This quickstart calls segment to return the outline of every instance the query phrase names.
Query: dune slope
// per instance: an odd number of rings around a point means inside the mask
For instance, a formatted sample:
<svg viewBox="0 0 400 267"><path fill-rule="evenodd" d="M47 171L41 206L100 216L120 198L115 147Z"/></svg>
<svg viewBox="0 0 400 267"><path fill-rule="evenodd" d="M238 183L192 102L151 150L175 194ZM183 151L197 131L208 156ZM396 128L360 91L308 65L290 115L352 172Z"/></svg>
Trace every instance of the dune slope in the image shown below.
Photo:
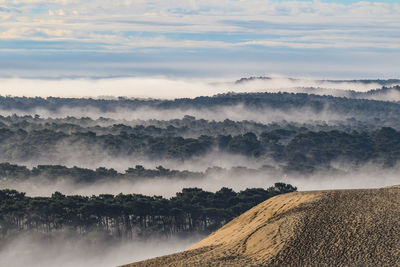
<svg viewBox="0 0 400 267"><path fill-rule="evenodd" d="M135 266L400 266L400 187L395 187L381 189L299 192L276 196L264 202L238 217L194 246L183 252L127 265L131 267Z"/></svg>

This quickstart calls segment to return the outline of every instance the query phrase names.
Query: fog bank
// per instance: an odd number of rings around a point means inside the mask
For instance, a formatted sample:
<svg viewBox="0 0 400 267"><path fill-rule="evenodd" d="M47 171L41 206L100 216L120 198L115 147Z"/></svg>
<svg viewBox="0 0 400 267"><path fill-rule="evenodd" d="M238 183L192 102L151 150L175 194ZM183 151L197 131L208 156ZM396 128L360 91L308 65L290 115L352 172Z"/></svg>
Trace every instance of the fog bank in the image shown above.
<svg viewBox="0 0 400 267"><path fill-rule="evenodd" d="M134 155L127 157L110 155L106 153L100 148L92 148L85 151L81 149L77 146L71 146L69 150L66 145L64 150L57 150L60 155L52 157L45 157L47 156L33 158L28 161L20 160L11 160L0 157L1 162L8 162L13 164L22 165L32 168L41 165L62 165L71 168L76 166L95 170L100 167L112 168L123 174L129 168L133 168L137 165L141 165L148 169L153 169L160 165L168 169L183 171L186 170L203 172L209 167L216 166L229 169L238 165L256 169L266 164L273 163L273 161L265 159L263 160L252 159L242 155L224 153L215 151L202 156L195 156L184 160L164 159L157 159Z"/></svg>
<svg viewBox="0 0 400 267"><path fill-rule="evenodd" d="M37 97L37 96L44 97L50 96L59 97L98 97L102 98L120 96L148 98L161 98L165 99L182 98L192 98L198 96L208 96L221 93L232 92L240 93L247 92L304 92L305 88L322 88L314 93L316 94L324 94L343 95L343 90L353 90L359 92L365 92L369 90L381 88L382 86L376 83L366 83L347 81L341 81L337 82L320 80L309 78L301 78L293 79L281 76L274 75L270 79L258 80L258 79L247 81L243 83L234 83L232 79L177 79L162 77L136 77L102 78L96 79L86 78L64 79L66 78L54 79L10 78L0 78L1 90L2 95Z"/></svg>
<svg viewBox="0 0 400 267"><path fill-rule="evenodd" d="M334 172L322 171L307 175L295 174L285 174L281 171L277 169L266 170L262 172L240 169L233 169L229 171L219 172L210 172L203 178L196 177L180 178L143 178L132 181L124 180L105 180L94 183L75 183L67 178L50 181L44 178L17 182L4 180L0 180L0 188L10 188L25 192L30 196L49 196L56 191L60 192L67 195L84 195L89 196L103 194L142 194L151 196L156 195L162 196L168 198L174 196L177 192L181 192L183 188L199 187L205 190L214 192L219 190L223 187L229 187L236 191L244 190L247 188L267 188L277 182L281 182L288 183L297 187L299 191L318 190L341 189L372 188L377 188L400 184L398 176L399 166L391 169L382 169L373 165L367 165L362 168L357 170L353 169Z"/></svg>
<svg viewBox="0 0 400 267"><path fill-rule="evenodd" d="M222 106L210 108L202 108L196 109L192 108L186 109L175 108L167 109L157 109L148 107L144 107L135 109L118 108L112 112L105 112L93 107L79 108L73 108L63 107L56 111L50 111L46 109L36 109L27 111L17 110L0 110L0 116L9 116L16 114L20 116L36 114L43 118L64 118L70 116L78 118L85 117L89 117L93 119L108 118L121 121L148 120L154 119L157 120L164 120L181 119L186 115L193 116L197 119L204 119L210 121L223 121L227 119L234 121L242 121L247 120L267 124L267 123L284 121L294 121L300 123L314 121L324 121L328 122L332 120L343 120L357 114L342 115L340 111L334 112L326 108L318 112L309 107L299 108L294 108L285 110L268 108L248 108L240 104L233 106Z"/></svg>
<svg viewBox="0 0 400 267"><path fill-rule="evenodd" d="M79 237L72 237L62 234L57 234L49 238L42 237L32 234L25 234L4 244L0 248L0 266L15 267L27 266L34 267L107 267L116 266L182 251L201 240L203 236L194 235L190 237L180 238L176 237L166 238L153 238L146 241L142 240L122 241L111 241L103 240L102 237L94 235L85 238Z"/></svg>

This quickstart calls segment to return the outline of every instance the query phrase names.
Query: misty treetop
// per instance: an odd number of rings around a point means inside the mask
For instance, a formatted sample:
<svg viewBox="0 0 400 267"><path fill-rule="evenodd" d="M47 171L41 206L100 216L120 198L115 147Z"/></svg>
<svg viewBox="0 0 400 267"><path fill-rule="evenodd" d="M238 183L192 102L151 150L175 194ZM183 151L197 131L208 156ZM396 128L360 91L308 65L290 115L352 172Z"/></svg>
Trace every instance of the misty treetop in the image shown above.
<svg viewBox="0 0 400 267"><path fill-rule="evenodd" d="M384 87L385 89L385 86L394 87L396 87L396 85L400 84L400 80L398 79L363 79L359 80L315 80L315 82L321 83L326 82L339 84L344 83L351 83L370 84L377 84ZM263 76L252 76L250 77L245 77L235 81L236 84L242 84L248 82L260 80L270 80L274 79L273 77ZM290 81L302 81L300 80L302 79L286 77ZM355 92L357 91L347 90L350 92ZM378 89L376 90L380 90L382 89ZM373 91L375 90L370 90Z"/></svg>
<svg viewBox="0 0 400 267"><path fill-rule="evenodd" d="M35 231L45 233L49 233L66 229L82 234L87 234L91 232L101 232L116 238L132 238L136 236L147 236L153 234L161 234L168 235L185 232L211 232L245 211L269 198L281 194L296 191L296 187L282 183L277 183L268 189L257 188L247 189L238 193L228 188L224 188L214 193L205 191L199 188L185 188L174 197L168 199L158 196L151 197L137 194L119 195L104 194L90 197L82 196L66 196L57 191L50 197L28 197L24 193L8 189L0 190L0 234L2 238L23 231Z"/></svg>
<svg viewBox="0 0 400 267"><path fill-rule="evenodd" d="M161 178L173 182L179 179L191 179L190 183L204 182L209 177L236 177L247 179L254 177L281 177L286 174L303 177L320 171L331 174L342 172L333 168L333 163L344 162L354 168L370 163L390 169L400 162L400 103L304 94L280 93L228 93L209 97L169 100L120 98L111 100L96 99L0 97L0 163L0 213L0 237L5 239L21 232L33 231L47 234L59 231L70 231L84 235L95 232L119 239L156 234L167 235L200 232L209 233L259 203L278 194L296 191L295 187L280 182L267 189L253 188L238 192L225 187L215 193L196 188L186 188L169 199L158 196L148 196L137 194L105 194L89 196L67 196L57 191L50 197L30 197L9 188L20 184L37 186L68 182L78 186L115 185L130 183L138 186L148 180ZM227 169L201 162L204 171L190 171L191 163L211 156L234 158L233 166ZM177 164L185 163L189 170L171 170L160 165L168 161ZM110 161L113 167L117 160L124 162L114 168L96 167ZM158 167L150 169L134 162L157 163ZM196 118L192 113L197 114L208 113L209 119ZM178 118L158 116L177 111ZM222 117L216 118L212 115L221 111L227 112ZM134 113L141 114L149 113L146 118L128 115ZM231 112L237 114L243 112L245 116L230 117ZM123 166L127 169L123 173L115 170ZM32 115L5 115L13 112ZM367 94L380 94L384 88L379 91L372 91ZM90 169L82 167L90 165L98 169ZM255 122L250 118L261 118Z"/></svg>
<svg viewBox="0 0 400 267"><path fill-rule="evenodd" d="M211 109L225 106L227 107L241 105L247 108L254 109L265 108L288 111L292 109L307 108L316 112L326 109L329 111L336 112L340 111L341 114L356 114L366 116L386 117L389 114L400 114L400 104L395 102L389 102L361 99L317 95L301 93L228 93L212 96L202 96L191 99L185 98L171 100L149 99L130 99L121 97L113 100L85 98L63 98L51 97L43 98L37 97L33 98L23 97L6 97L0 96L0 110L12 110L33 111L39 108L55 112L59 111L63 108L77 109L81 108L86 111L89 106L103 112L116 112L120 110L125 109L133 111L141 108L168 109L179 109L183 110L194 109Z"/></svg>
<svg viewBox="0 0 400 267"><path fill-rule="evenodd" d="M62 165L39 165L30 169L28 167L21 165L7 163L0 163L0 186L3 178L4 181L19 181L40 179L46 179L55 182L59 179L67 179L75 183L93 183L103 181L116 181L120 180L137 181L140 179L163 178L203 178L207 174L203 172L197 172L185 170L181 171L168 169L158 165L155 169L147 169L140 165L129 168L123 173L121 173L112 168L100 167L94 170L75 166L70 168Z"/></svg>
<svg viewBox="0 0 400 267"><path fill-rule="evenodd" d="M8 116L0 116L0 128L12 130L23 130L27 132L45 130L61 132L68 134L79 133L92 132L98 135L116 135L124 132L128 134L159 136L167 136L198 137L202 135L214 136L231 134L232 135L244 134L248 132L252 132L258 135L264 132L283 129L291 130L299 133L307 131L330 131L335 130L347 132L355 131L365 131L370 132L388 126L400 131L400 124L398 120L390 117L379 119L375 117L362 118L346 117L339 119L326 121L320 120L312 120L305 122L287 121L283 120L264 123L249 120L237 121L226 119L220 121L200 119L196 119L194 116L186 115L181 119L161 120L152 119L146 120L132 120L105 118L103 117L96 119L88 117L83 117L77 118L72 116L68 116L63 118L42 118L38 115L23 115L19 116L15 114Z"/></svg>
<svg viewBox="0 0 400 267"><path fill-rule="evenodd" d="M240 155L262 162L271 159L282 165L286 165L288 169L297 170L311 169L321 166L328 166L332 161L341 160L357 165L372 162L388 167L394 166L400 158L400 132L388 127L384 127L372 132L361 132L321 131L317 132L309 131L298 132L286 129L279 129L262 133L258 136L251 132L245 134L209 136L203 135L196 138L186 138L178 136L153 136L145 134L128 134L124 132L116 135L98 135L92 132L70 134L49 130L35 130L28 132L24 130L12 130L0 128L0 160L5 161L41 159L56 159L62 161L72 156L76 157L80 156L98 158L105 157L135 158L139 157L164 160L171 159L184 161L191 158L205 156L211 152L215 152Z"/></svg>
<svg viewBox="0 0 400 267"><path fill-rule="evenodd" d="M119 98L114 100L55 98L0 97L0 109L4 114L21 111L30 115L20 115L0 116L0 163L0 186L26 181L39 185L43 178L52 183L64 178L80 185L87 183L91 185L105 181L113 183L122 180L139 183L146 179L158 178L169 179L202 179L211 174L229 176L229 172L249 178L256 174L275 176L293 172L297 175L306 175L319 170L332 170L332 163L341 162L357 167L370 162L389 169L399 163L400 155L400 103L304 94L278 93L259 93L239 94L229 93L208 97L168 100ZM68 229L85 234L96 230L117 238L130 238L136 235L145 236L152 233L210 232L255 205L275 195L296 190L294 186L278 183L267 189L248 189L238 193L225 187L215 193L196 188L187 188L169 200L158 196L151 197L137 194L119 195L104 194L90 197L82 196L66 196L58 192L49 197L29 197L22 193L7 189L0 191L0 232L3 237L21 231L51 232ZM83 167L87 158L99 163L112 159L130 162L151 160L161 162L168 160L180 163L203 158L211 154L218 155L235 155L261 166L257 169L251 169L238 162L230 170L209 166L205 171L173 170L159 166L154 169L148 169L138 164L122 173L110 168L87 169ZM275 111L286 114L296 111L300 114L314 114L315 119L296 120L294 115L292 121L270 119L265 122L231 119L216 120L199 119L186 113L192 110L212 112L218 112L221 108L231 108L236 112L244 111L259 117ZM92 109L102 114L117 114L121 111L134 112L139 111L168 113L179 109L180 119L123 119L101 117L97 118L65 116L70 111L75 114ZM39 164L31 169L13 162L24 162L28 165ZM36 110L47 112L51 117L35 115ZM79 166L66 167L72 157ZM323 114L336 114L333 119ZM49 166L40 162L56 162ZM328 120L318 120L320 115ZM51 118L60 114L62 118Z"/></svg>

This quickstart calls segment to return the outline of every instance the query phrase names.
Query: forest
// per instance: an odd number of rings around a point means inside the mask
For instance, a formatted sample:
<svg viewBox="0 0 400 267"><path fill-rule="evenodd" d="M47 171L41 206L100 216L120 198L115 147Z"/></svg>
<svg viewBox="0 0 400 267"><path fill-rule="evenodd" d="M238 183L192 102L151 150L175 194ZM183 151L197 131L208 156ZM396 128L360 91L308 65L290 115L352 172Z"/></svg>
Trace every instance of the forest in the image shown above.
<svg viewBox="0 0 400 267"><path fill-rule="evenodd" d="M209 233L259 203L278 194L296 191L296 179L311 177L308 184L324 179L325 184L348 171L359 171L368 164L382 170L396 170L400 159L400 103L298 93L227 93L213 96L171 100L118 98L112 99L36 97L0 97L0 240L23 233L35 232L46 234L65 231L85 236L95 232L116 240L144 238L154 235L172 236L194 233ZM280 180L288 176L292 177L289 182ZM325 178L318 178L321 173L326 173ZM149 187L160 188L155 193ZM367 182L366 177L359 180Z"/></svg>
<svg viewBox="0 0 400 267"><path fill-rule="evenodd" d="M184 110L195 109L214 109L222 107L229 107L240 105L253 110L267 108L286 111L292 109L306 108L315 112L319 112L325 109L335 112L339 110L343 114L350 114L357 115L361 117L366 116L381 117L394 116L400 113L400 105L396 102L381 101L362 99L356 99L326 95L317 95L302 93L283 93L230 93L220 94L213 96L202 96L194 98L183 98L172 100L148 99L127 98L121 97L114 99L70 98L65 98L49 97L45 98L37 97L33 98L23 97L8 97L0 96L0 109L14 111L33 111L39 108L55 112L59 111L63 108L77 109L78 108L95 108L102 112L115 112L123 109L134 110L142 108L149 108L165 110L168 109L180 109Z"/></svg>
<svg viewBox="0 0 400 267"><path fill-rule="evenodd" d="M267 132L263 132L258 136L252 132L236 135L222 135L214 136L202 135L196 138L188 138L170 135L158 135L154 136L140 131L129 134L123 131L117 134L98 135L92 131L85 132L67 133L47 129L27 131L21 129L15 130L0 127L0 144L1 160L5 162L14 160L26 161L39 158L55 158L66 155L59 151L66 147L76 149L77 154L81 150L94 156L98 151L111 157L132 158L172 159L184 161L194 157L204 156L213 151L236 155L241 155L259 161L272 159L289 169L302 171L318 167L328 167L333 160L344 160L356 164L371 162L379 164L385 167L390 167L396 164L400 157L400 132L390 127L384 127L371 132L361 132L353 131L349 133L335 130L314 132L303 129L299 131L284 129L278 129Z"/></svg>
<svg viewBox="0 0 400 267"><path fill-rule="evenodd" d="M175 178L200 178L205 176L207 172L197 172L185 170L184 171L167 169L160 165L153 169L147 169L140 165L136 165L135 167L126 169L123 173L119 172L112 168L100 167L94 170L75 166L70 168L62 165L40 165L36 166L31 169L23 165L11 164L7 162L5 163L0 163L0 185L1 183L1 179L21 181L38 178L46 178L54 182L62 178L67 178L71 181L77 183L93 183L105 180L113 181L122 180L127 180L132 181L142 179L149 179L158 177ZM211 171L212 169L207 170Z"/></svg>
<svg viewBox="0 0 400 267"><path fill-rule="evenodd" d="M55 192L51 197L28 197L24 193L7 189L0 190L0 233L3 238L22 231L31 231L47 233L63 230L73 231L83 235L93 232L102 233L116 239L129 239L148 236L152 234L167 235L201 232L202 233L209 233L254 206L276 195L296 191L296 187L282 183L275 183L275 185L266 189L258 188L248 189L238 192L228 188L222 188L215 193L204 191L199 188L186 188L168 200L160 196L147 196L136 194L125 195L121 194L116 195L106 194L95 196L66 196L59 192Z"/></svg>

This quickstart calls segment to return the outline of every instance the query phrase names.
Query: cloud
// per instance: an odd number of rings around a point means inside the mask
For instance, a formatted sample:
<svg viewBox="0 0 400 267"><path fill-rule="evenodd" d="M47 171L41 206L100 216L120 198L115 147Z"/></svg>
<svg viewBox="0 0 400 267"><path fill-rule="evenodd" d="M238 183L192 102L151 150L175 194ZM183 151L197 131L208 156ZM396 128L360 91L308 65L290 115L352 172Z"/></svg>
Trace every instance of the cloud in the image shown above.
<svg viewBox="0 0 400 267"><path fill-rule="evenodd" d="M0 38L19 40L39 40L35 32L39 29L44 32L59 29L71 32L69 39L81 45L74 45L74 50L89 44L99 50L132 50L138 47L163 47L224 48L255 45L271 47L287 47L295 49L312 48L380 48L399 49L400 40L397 33L400 28L398 18L399 4L395 4L360 1L352 4L330 3L318 1L311 2L297 1L262 1L258 0L236 1L227 0L215 1L135 1L131 0L123 1L75 1L61 0L52 2L37 0L25 1L15 0L6 2L10 5L18 6L23 11L22 15L3 25L4 32L14 32L14 34L3 34ZM41 36L40 40L55 41L54 37L64 37L58 35ZM332 36L328 31L343 30L341 35ZM212 33L218 33L221 37L216 40ZM44 12L38 11L39 4L43 6ZM29 28L25 32L17 30L21 28ZM99 46L102 42L107 42L108 46Z"/></svg>
<svg viewBox="0 0 400 267"><path fill-rule="evenodd" d="M53 10L49 10L48 13L50 16L54 16L56 15L63 16L67 14L63 11L65 10L59 9L58 10L54 10L53 12ZM73 10L72 13L74 12Z"/></svg>
<svg viewBox="0 0 400 267"><path fill-rule="evenodd" d="M244 1L224 0L219 1L141 0L44 1L40 0L28 1L18 0L10 1L0 0L0 6L14 11L0 13L0 66L3 75L29 75L41 71L40 75L58 72L56 75L82 75L85 71L99 75L112 72L111 75L152 75L156 74L165 75L180 73L180 76L194 76L206 72L215 76L224 72L230 75L262 75L269 71L290 75L344 76L381 77L398 76L396 65L400 56L400 22L398 18L400 5L394 2L372 1L280 1L248 0ZM110 55L108 59L98 63L104 54ZM35 67L26 68L34 57ZM11 63L3 58L8 56L12 57ZM74 59L74 68L68 67ZM127 62L126 58L131 59L131 67ZM116 59L116 54L124 55ZM56 69L55 65L64 66ZM40 62L44 57L46 62ZM193 66L187 69L185 65Z"/></svg>

